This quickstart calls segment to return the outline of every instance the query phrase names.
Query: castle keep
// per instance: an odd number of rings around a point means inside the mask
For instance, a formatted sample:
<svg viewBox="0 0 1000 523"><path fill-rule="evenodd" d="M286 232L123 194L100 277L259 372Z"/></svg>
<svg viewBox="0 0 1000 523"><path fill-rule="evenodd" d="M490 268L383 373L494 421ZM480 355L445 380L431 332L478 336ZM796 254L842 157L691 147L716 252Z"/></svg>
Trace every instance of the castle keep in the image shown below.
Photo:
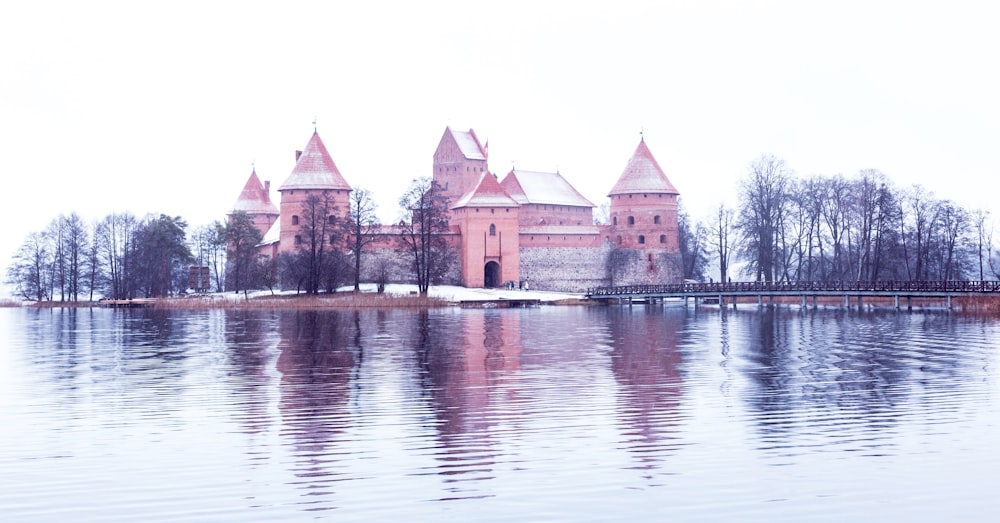
<svg viewBox="0 0 1000 523"><path fill-rule="evenodd" d="M459 132L446 127L433 158L433 179L444 191L450 205L449 241L456 251L458 264L450 270L448 283L471 287L500 287L509 281L539 289L576 292L594 286L676 282L682 279L678 238L678 194L642 139L610 191L610 224L594 225L594 204L581 195L561 174L511 169L502 179L488 169L488 154L473 130ZM346 219L351 189L316 131L302 151L296 153L296 163L289 177L277 188L280 196L278 207L270 200L270 182L262 183L256 172L252 172L230 213L247 212L262 235L261 253L272 258L297 251L300 241L300 217L308 194L324 194ZM393 248L393 226L384 226L381 240L373 245L373 250ZM400 281L407 281L407 270L399 271Z"/></svg>

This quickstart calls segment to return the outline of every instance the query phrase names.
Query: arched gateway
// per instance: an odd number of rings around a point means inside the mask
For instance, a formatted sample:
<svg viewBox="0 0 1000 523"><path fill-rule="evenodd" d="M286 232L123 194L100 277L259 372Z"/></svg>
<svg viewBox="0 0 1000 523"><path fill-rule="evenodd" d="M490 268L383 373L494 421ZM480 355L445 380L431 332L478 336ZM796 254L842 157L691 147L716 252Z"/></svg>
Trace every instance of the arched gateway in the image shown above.
<svg viewBox="0 0 1000 523"><path fill-rule="evenodd" d="M500 265L495 261L489 261L484 268L484 280L483 284L484 288L495 288L501 286L500 275Z"/></svg>

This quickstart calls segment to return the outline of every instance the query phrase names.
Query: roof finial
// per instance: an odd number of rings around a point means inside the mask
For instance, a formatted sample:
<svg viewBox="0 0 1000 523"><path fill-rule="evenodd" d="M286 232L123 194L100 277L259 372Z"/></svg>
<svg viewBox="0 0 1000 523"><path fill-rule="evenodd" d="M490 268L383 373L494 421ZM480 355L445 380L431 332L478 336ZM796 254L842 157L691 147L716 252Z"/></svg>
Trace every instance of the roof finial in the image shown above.
<svg viewBox="0 0 1000 523"><path fill-rule="evenodd" d="M312 123L314 126L314 134L317 133L317 118L314 114L314 117Z"/></svg>
<svg viewBox="0 0 1000 523"><path fill-rule="evenodd" d="M640 130L640 141L643 142L644 142L644 129L641 125Z"/></svg>
<svg viewBox="0 0 1000 523"><path fill-rule="evenodd" d="M255 173L255 159L253 159L251 163L252 168L252 172Z"/></svg>

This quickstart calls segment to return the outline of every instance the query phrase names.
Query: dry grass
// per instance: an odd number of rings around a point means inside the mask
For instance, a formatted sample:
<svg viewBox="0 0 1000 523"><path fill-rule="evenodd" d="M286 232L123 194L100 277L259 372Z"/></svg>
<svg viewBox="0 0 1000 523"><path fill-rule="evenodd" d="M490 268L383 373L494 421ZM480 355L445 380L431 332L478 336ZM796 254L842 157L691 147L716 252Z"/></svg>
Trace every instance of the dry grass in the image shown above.
<svg viewBox="0 0 1000 523"><path fill-rule="evenodd" d="M417 295L400 295L369 293L342 292L328 295L304 295L253 297L246 299L216 299L205 297L166 298L156 300L153 307L159 309L327 309L331 308L348 309L436 308L449 305L446 300Z"/></svg>
<svg viewBox="0 0 1000 523"><path fill-rule="evenodd" d="M6 308L19 307L23 306L22 302L17 300L9 299L0 299L0 308Z"/></svg>
<svg viewBox="0 0 1000 523"><path fill-rule="evenodd" d="M1000 315L1000 296L990 295L977 295L976 294L953 298L952 304L954 309L964 312L978 315L989 316L996 316Z"/></svg>

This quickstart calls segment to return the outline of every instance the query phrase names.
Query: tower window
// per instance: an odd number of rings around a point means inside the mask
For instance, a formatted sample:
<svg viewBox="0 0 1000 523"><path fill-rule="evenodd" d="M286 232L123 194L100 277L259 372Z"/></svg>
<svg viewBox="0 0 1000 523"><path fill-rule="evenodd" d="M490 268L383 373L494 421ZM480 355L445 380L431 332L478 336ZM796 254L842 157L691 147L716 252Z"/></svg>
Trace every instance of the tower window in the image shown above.
<svg viewBox="0 0 1000 523"><path fill-rule="evenodd" d="M657 215L655 216L654 217L654 224L659 225L660 223L660 217L661 216Z"/></svg>
<svg viewBox="0 0 1000 523"><path fill-rule="evenodd" d="M299 216L295 215L293 215L292 218L292 225L299 225Z"/></svg>
<svg viewBox="0 0 1000 523"><path fill-rule="evenodd" d="M639 235L638 238L638 243L640 244L644 244L645 242L645 240L644 235Z"/></svg>
<svg viewBox="0 0 1000 523"><path fill-rule="evenodd" d="M617 226L618 222L617 217L613 217L613 225Z"/></svg>
<svg viewBox="0 0 1000 523"><path fill-rule="evenodd" d="M635 220L634 216L629 216L628 219L628 225L633 225L635 224Z"/></svg>
<svg viewBox="0 0 1000 523"><path fill-rule="evenodd" d="M616 239L618 244L622 244L622 236L620 235L618 235Z"/></svg>
<svg viewBox="0 0 1000 523"><path fill-rule="evenodd" d="M496 234L496 228L495 224L490 224L489 229L489 235L491 236L495 236Z"/></svg>
<svg viewBox="0 0 1000 523"><path fill-rule="evenodd" d="M666 236L664 235L660 235L659 238L659 243L664 244L666 243Z"/></svg>
<svg viewBox="0 0 1000 523"><path fill-rule="evenodd" d="M302 243L302 236L300 235L296 235L294 238L294 243L297 245Z"/></svg>
<svg viewBox="0 0 1000 523"><path fill-rule="evenodd" d="M332 225L335 224L336 220L335 216L333 215L329 215L328 218L328 224Z"/></svg>

